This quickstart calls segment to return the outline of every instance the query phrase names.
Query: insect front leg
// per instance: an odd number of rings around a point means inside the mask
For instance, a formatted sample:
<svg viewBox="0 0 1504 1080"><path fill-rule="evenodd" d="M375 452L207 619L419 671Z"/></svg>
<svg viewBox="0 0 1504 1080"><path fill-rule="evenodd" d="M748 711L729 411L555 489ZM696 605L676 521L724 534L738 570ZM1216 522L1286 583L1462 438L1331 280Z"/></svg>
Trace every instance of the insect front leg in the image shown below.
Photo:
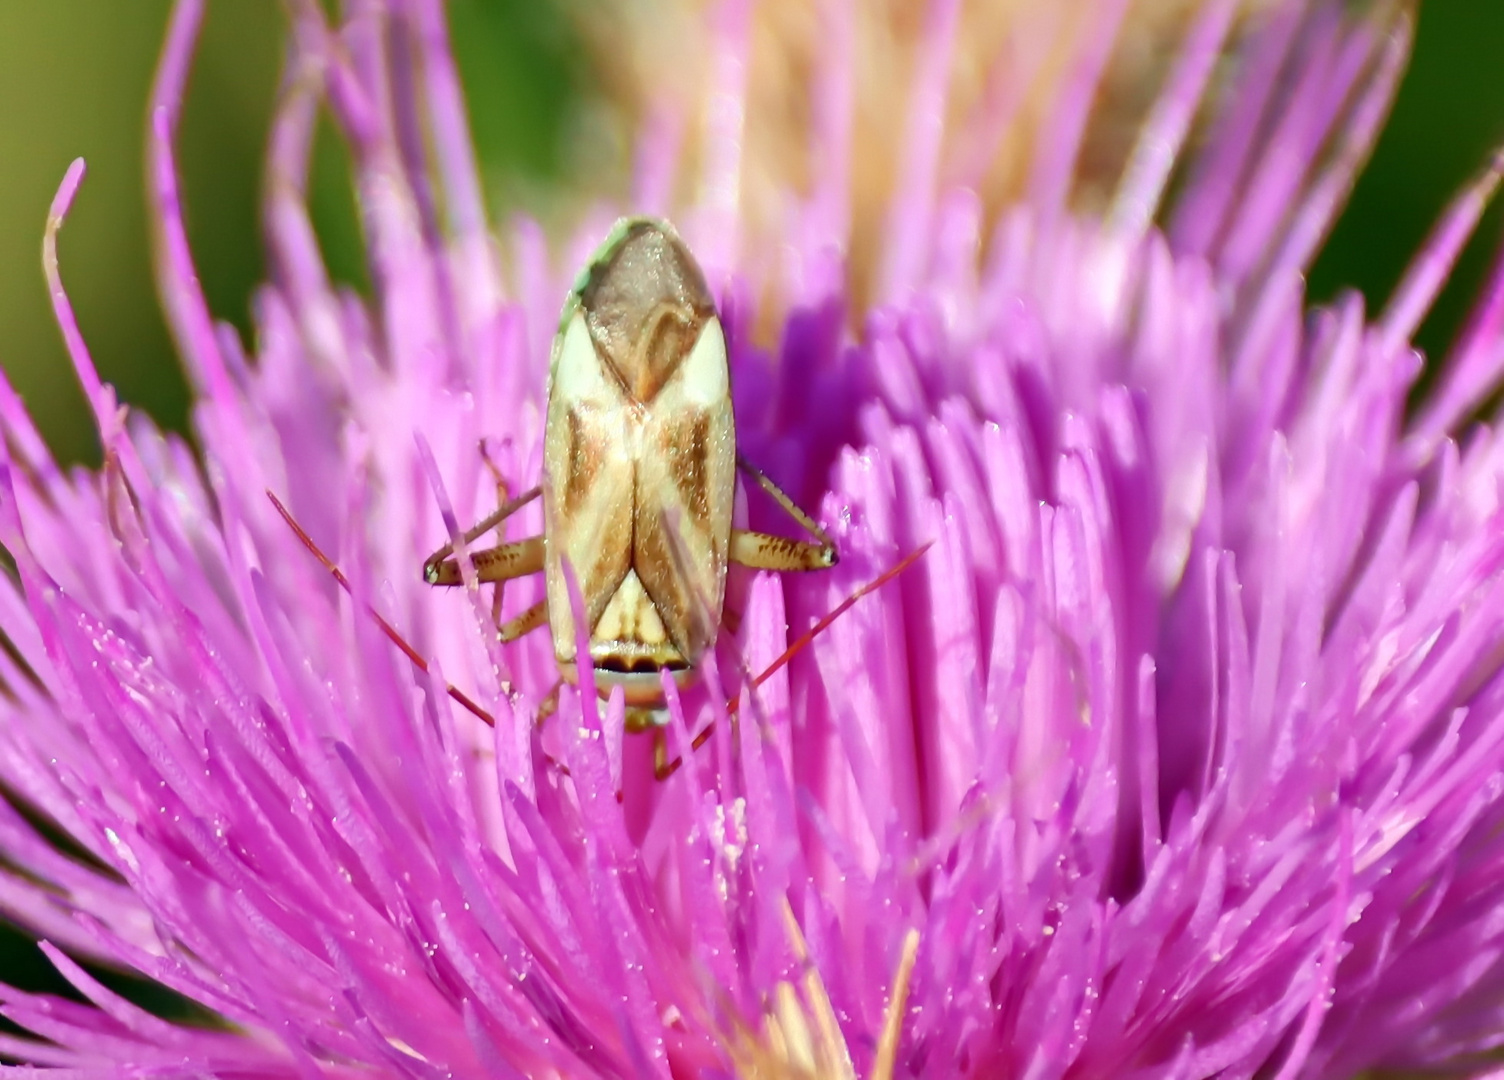
<svg viewBox="0 0 1504 1080"><path fill-rule="evenodd" d="M544 537L540 535L520 540L501 544L494 547L471 552L470 559L475 568L478 580L482 583L504 581L541 572L544 566ZM424 580L430 585L444 587L458 586L463 583L458 560L452 557L433 556L424 563Z"/></svg>
<svg viewBox="0 0 1504 1080"><path fill-rule="evenodd" d="M539 572L543 569L543 539L541 535L469 553L481 582L498 582ZM453 556L455 545L451 540L423 560L423 577L428 584L438 586L455 586L462 583L458 561ZM542 487L537 486L507 502L462 535L466 545L500 525L508 518L540 496Z"/></svg>
<svg viewBox="0 0 1504 1080"><path fill-rule="evenodd" d="M516 498L504 503L480 522L465 532L462 537L467 545L504 522L507 518L541 496L541 486L535 486ZM444 544L424 560L424 577L430 584L441 585L458 584L457 564L453 558L454 545L452 541ZM434 580L446 564L454 566L455 580ZM523 575L519 574L508 575L514 577Z"/></svg>
<svg viewBox="0 0 1504 1080"><path fill-rule="evenodd" d="M557 712L559 705L560 695L563 684L562 680L554 683L553 687L539 704L535 719L535 726L541 728L545 722Z"/></svg>
<svg viewBox="0 0 1504 1080"><path fill-rule="evenodd" d="M479 582L495 582L498 590L493 603L493 619L497 624L498 638L504 642L512 641L547 623L546 601L541 601L506 623L499 623L502 582L543 571L545 554L544 536L539 535L468 553ZM454 544L450 541L424 560L423 577L428 584L436 586L456 586L463 583L459 562L453 555ZM539 496L542 488L536 486L517 498L503 503L499 508L465 533L463 538L467 544L505 522L507 518Z"/></svg>
<svg viewBox="0 0 1504 1080"><path fill-rule="evenodd" d="M816 538L815 542L793 540L771 534L733 528L728 556L730 561L750 568L780 572L809 571L833 567L839 560L836 547L828 533L769 478L743 457L738 454L737 465L746 474L810 535Z"/></svg>

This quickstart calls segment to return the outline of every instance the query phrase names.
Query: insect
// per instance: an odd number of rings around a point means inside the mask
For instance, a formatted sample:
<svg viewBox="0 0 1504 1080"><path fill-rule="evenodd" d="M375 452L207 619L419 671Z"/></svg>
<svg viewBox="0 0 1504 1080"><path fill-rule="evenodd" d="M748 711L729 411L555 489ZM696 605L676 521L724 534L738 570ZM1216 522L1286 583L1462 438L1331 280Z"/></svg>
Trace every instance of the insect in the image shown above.
<svg viewBox="0 0 1504 1080"><path fill-rule="evenodd" d="M770 571L813 571L836 565L838 554L830 536L776 485L737 453L725 335L702 270L668 222L637 216L619 221L576 281L563 310L551 353L542 484L507 502L463 535L468 545L541 496L545 523L542 534L469 552L479 582L499 583L540 572L545 576L545 598L497 628L501 641L512 641L547 624L562 680L579 683L576 628L564 572L565 560L577 576L597 692L607 698L616 685L624 689L627 731L658 731L654 762L664 774L662 670L682 686L692 680L696 665L715 644L722 619L728 563ZM799 540L732 527L737 470L761 487L813 539ZM432 586L456 586L463 582L451 542L424 560L423 577Z"/></svg>

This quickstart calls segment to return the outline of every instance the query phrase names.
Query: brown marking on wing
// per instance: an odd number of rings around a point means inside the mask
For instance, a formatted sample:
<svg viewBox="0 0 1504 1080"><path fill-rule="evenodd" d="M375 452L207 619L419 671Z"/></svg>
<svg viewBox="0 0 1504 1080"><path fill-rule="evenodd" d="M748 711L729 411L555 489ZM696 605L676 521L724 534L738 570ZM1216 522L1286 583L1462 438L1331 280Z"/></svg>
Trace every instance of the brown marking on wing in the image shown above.
<svg viewBox="0 0 1504 1080"><path fill-rule="evenodd" d="M638 463L636 481L636 524L633 546L633 564L645 590L656 605L667 632L691 665L714 644L724 596L726 554L729 544L734 486L734 436L729 399L709 408L681 402L678 407L653 409L643 433L644 452Z"/></svg>
<svg viewBox="0 0 1504 1080"><path fill-rule="evenodd" d="M674 552L666 522L638 520L634 538L633 567L657 613L665 631L681 655L692 665L713 643L715 634L714 616L718 616L723 594L723 586L712 595L698 596L695 586L698 582L692 568L698 554L692 539L686 536L680 552Z"/></svg>
<svg viewBox="0 0 1504 1080"><path fill-rule="evenodd" d="M663 425L663 440L670 459L671 476L675 482L686 511L694 521L704 521L710 513L707 470L707 455L709 451L709 419L702 410L677 422L665 421Z"/></svg>
<svg viewBox="0 0 1504 1080"><path fill-rule="evenodd" d="M584 407L577 406L566 413L568 432L567 479L560 497L560 503L564 514L572 516L578 513L589 492L592 478L599 474L603 447L600 440L587 438L585 418L581 415Z"/></svg>
<svg viewBox="0 0 1504 1080"><path fill-rule="evenodd" d="M612 372L639 403L650 403L693 347L704 324L715 315L714 304L698 264L679 238L652 221L637 222L609 257L592 268L590 278L579 297L591 338Z"/></svg>
<svg viewBox="0 0 1504 1080"><path fill-rule="evenodd" d="M578 554L575 563L583 569L579 570L588 625L593 627L598 621L631 566L632 529L630 514L623 514L608 521L605 527L595 534L592 542L587 542L582 552L576 544Z"/></svg>
<svg viewBox="0 0 1504 1080"><path fill-rule="evenodd" d="M666 668L677 671L687 666L681 650L669 637L659 607L645 591L637 574L629 571L592 631L591 658L598 668L619 673L650 672Z"/></svg>
<svg viewBox="0 0 1504 1080"><path fill-rule="evenodd" d="M594 627L631 567L635 507L634 468L626 450L628 425L636 421L629 410L582 407L577 401L546 433L545 470L549 480L544 492L548 525L545 569L550 623L557 657L562 661L575 657L574 622L562 569L563 560L567 558L578 580L587 626Z"/></svg>
<svg viewBox="0 0 1504 1080"><path fill-rule="evenodd" d="M638 402L650 403L693 348L703 325L703 320L696 319L694 311L665 302L650 314L636 340L631 361L618 374L628 385L629 391ZM613 366L618 366L614 358L607 358Z"/></svg>

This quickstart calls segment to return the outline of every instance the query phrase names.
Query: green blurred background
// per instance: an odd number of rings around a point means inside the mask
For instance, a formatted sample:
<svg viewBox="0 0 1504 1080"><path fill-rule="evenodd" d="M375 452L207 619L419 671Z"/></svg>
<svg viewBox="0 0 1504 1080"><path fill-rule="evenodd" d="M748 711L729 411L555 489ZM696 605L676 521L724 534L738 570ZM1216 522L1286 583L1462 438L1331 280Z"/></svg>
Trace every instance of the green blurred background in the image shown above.
<svg viewBox="0 0 1504 1080"><path fill-rule="evenodd" d="M0 0L0 353L0 363L26 400L55 450L66 460L93 461L98 451L48 306L38 255L47 205L70 159L85 155L90 172L61 240L63 274L100 372L129 401L169 426L182 427L188 402L151 284L143 183L143 130L146 98L170 0ZM1327 298L1345 283L1361 287L1372 304L1381 302L1441 206L1504 137L1504 87L1496 77L1504 50L1504 4L1482 0L1438 0L1422 10L1416 54L1391 122L1346 215L1312 275L1313 296ZM247 328L251 290L263 273L256 206L261 153L279 76L282 24L279 6L264 0L214 0L204 28L180 138L191 238L210 304L216 313ZM586 79L570 29L554 5L540 0L453 0L450 15L493 209L529 202L561 167L561 133ZM338 275L359 281L361 270L354 212L337 142L327 130L319 141L313 202ZM1421 339L1433 354L1448 341L1497 245L1501 214L1495 210Z"/></svg>
<svg viewBox="0 0 1504 1080"><path fill-rule="evenodd" d="M167 0L0 0L0 363L63 460L95 462L99 454L88 415L52 316L41 269L40 248L48 205L71 159L84 156L89 171L59 240L62 275L102 378L116 385L123 400L180 430L186 422L187 394L153 288L144 187L144 139L147 98L171 3ZM199 44L178 143L191 243L210 307L248 332L251 294L264 273L257 206L263 149L279 83L284 25L282 6L269 0L211 0ZM556 5L538 0L450 0L451 24L492 205L528 202L559 169L562 130L584 80L571 30ZM316 144L312 203L336 277L358 282L363 278L357 223L341 147L327 126Z"/></svg>

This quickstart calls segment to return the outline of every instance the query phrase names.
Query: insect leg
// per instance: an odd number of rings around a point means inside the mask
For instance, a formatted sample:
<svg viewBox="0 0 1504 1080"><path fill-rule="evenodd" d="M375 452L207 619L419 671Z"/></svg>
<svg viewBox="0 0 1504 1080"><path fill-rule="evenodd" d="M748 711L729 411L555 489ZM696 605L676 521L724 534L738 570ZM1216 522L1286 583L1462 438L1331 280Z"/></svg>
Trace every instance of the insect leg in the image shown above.
<svg viewBox="0 0 1504 1080"><path fill-rule="evenodd" d="M539 704L535 720L535 726L541 728L545 721L557 711L559 703L560 692L563 684L561 680L555 684L546 696Z"/></svg>
<svg viewBox="0 0 1504 1080"><path fill-rule="evenodd" d="M499 525L514 513L530 503L541 495L541 486L535 486L517 497L505 503L463 534L464 542L468 544ZM451 540L443 545L424 560L424 577L432 584L442 583L431 580L431 574L440 566L453 563L454 544ZM445 584L458 584L458 576L454 582L441 582ZM511 574L515 577L522 574Z"/></svg>
<svg viewBox="0 0 1504 1080"><path fill-rule="evenodd" d="M788 665L793 658L861 599L898 577L920 559L932 545L933 540L923 544L877 576L854 590L840 603L795 640L756 677L750 679L750 689L754 691L779 670ZM655 746L655 777L664 781L684 765L683 758L658 761ZM697 734L691 743L691 752L697 751L710 737L714 724ZM727 711L734 723L740 712L743 698L739 694L727 703Z"/></svg>
<svg viewBox="0 0 1504 1080"><path fill-rule="evenodd" d="M653 763L655 779L660 782L667 780L683 763L682 759L678 759L671 763L669 759L669 754L667 742L667 733L661 728L654 728L653 733Z"/></svg>
<svg viewBox="0 0 1504 1080"><path fill-rule="evenodd" d="M498 640L504 643L511 642L540 627L547 624L547 600L541 600L512 619L498 626Z"/></svg>
<svg viewBox="0 0 1504 1080"><path fill-rule="evenodd" d="M540 535L468 553L481 583L494 582L496 586L492 602L492 621L502 642L510 641L546 623L546 604L541 602L505 624L500 621L504 581L542 571L544 563L544 538ZM541 495L541 486L536 486L513 500L505 500L506 482L497 473L497 491L502 500L499 508L462 535L467 544L504 523L506 519ZM455 586L464 583L458 561L452 556L455 544L451 540L424 561L424 581L433 586Z"/></svg>
<svg viewBox="0 0 1504 1080"><path fill-rule="evenodd" d="M832 567L837 561L838 557L832 545L793 540L776 535L733 528L728 556L728 561L754 569L781 572L811 571Z"/></svg>
<svg viewBox="0 0 1504 1080"><path fill-rule="evenodd" d="M541 572L544 567L544 538L540 535L520 540L501 544L491 548L471 552L470 557L480 582L498 582ZM440 558L431 557L424 565L424 581L433 586L459 586L462 582L459 563L454 557Z"/></svg>
<svg viewBox="0 0 1504 1080"><path fill-rule="evenodd" d="M817 542L797 541L770 534L733 529L728 557L730 561L752 568L784 572L826 569L838 563L838 554L834 543L828 533L769 478L745 458L738 454L737 465Z"/></svg>

